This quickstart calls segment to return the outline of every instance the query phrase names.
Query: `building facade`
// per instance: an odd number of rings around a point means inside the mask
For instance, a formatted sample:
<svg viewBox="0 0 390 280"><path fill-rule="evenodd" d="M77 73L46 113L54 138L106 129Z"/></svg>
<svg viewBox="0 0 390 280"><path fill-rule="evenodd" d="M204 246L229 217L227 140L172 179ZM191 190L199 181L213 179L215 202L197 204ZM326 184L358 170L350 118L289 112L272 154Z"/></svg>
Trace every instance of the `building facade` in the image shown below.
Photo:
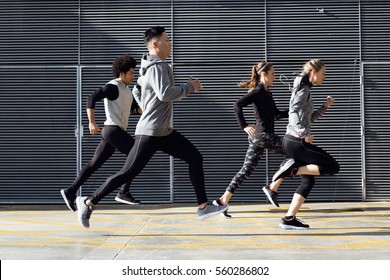
<svg viewBox="0 0 390 280"><path fill-rule="evenodd" d="M313 125L314 141L334 156L341 165L340 173L334 176L318 177L309 201L390 201L390 114L388 108L390 104L390 2L361 0L329 1L308 1L250 0L243 2L228 0L112 1L100 0L38 1L0 1L0 204L62 204L59 190L70 185L79 170L91 157L100 138L89 134L86 112L86 96L111 79L111 63L118 54L129 53L139 61L146 49L141 35L148 28L155 25L164 26L172 40L172 55L169 60L178 83L185 82L190 75L203 81L204 90L176 103L173 117L174 127L191 140L203 154L207 193L211 199L222 194L233 176L241 168L247 147L247 135L237 126L232 103L246 92L236 86L237 82L250 78L251 66L264 58L274 64L277 77L284 74L283 83L277 79L271 89L279 109L287 109L290 95L287 83L292 81L292 72L299 71L305 62L313 58L323 59L327 67L326 81L321 87L313 88L313 97L317 107L330 95L337 100L325 117ZM187 165L162 153L157 153L141 174L133 181L132 192L136 198L148 203L195 202L195 196L189 180ZM234 197L233 202L266 202L260 188L267 184L283 158L268 152L259 163L256 170ZM126 158L118 152L81 189L83 195L91 194L106 178L120 169ZM286 179L280 190L280 201L289 201L300 179ZM103 127L104 114L103 103L96 107L98 124ZM284 135L287 120L279 120L276 128L277 134ZM131 115L129 133L133 134L138 117ZM252 108L245 112L249 120L253 120ZM113 202L113 193L104 202Z"/></svg>

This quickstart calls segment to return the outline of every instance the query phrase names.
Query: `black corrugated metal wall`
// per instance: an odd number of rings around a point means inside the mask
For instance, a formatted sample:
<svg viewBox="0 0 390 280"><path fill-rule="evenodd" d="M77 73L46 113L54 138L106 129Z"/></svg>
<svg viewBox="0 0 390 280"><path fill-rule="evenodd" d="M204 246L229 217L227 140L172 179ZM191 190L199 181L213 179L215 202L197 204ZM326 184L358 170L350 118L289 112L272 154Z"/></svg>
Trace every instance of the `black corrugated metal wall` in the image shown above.
<svg viewBox="0 0 390 280"><path fill-rule="evenodd" d="M389 3L381 1L363 1L361 6L362 44L362 65L361 69L362 79L362 111L364 117L362 121L363 133L362 141L364 149L363 154L364 169L363 175L364 199L370 201L378 201L389 200L390 196L390 175L388 171L390 167L390 161L389 157L390 147L390 116L389 112L390 98L390 85L389 81L390 73L390 38L389 34L390 26L390 7Z"/></svg>
<svg viewBox="0 0 390 280"><path fill-rule="evenodd" d="M241 167L247 146L246 134L239 129L233 113L232 103L246 92L236 87L238 81L249 78L252 65L265 58L274 63L277 76L300 70L305 61L314 58L322 58L327 64L327 79L323 86L313 89L315 103L319 106L328 95L335 96L336 102L323 119L313 126L316 143L331 153L341 164L341 172L333 177L318 177L310 201L382 200L390 199L389 177L379 175L390 164L384 155L379 168L375 157L388 151L386 132L390 125L385 121L378 127L377 110L390 100L385 93L388 87L379 74L388 73L388 65L366 65L363 84L375 81L376 87L364 86L366 96L361 95L360 72L362 62L389 61L390 40L387 34L390 5L387 1L317 1L246 1L242 3L227 0L219 1L200 0L150 1L6 1L0 0L0 89L3 100L0 104L0 203L62 203L58 191L72 182L79 168L91 158L100 137L89 135L85 106L85 99L89 93L111 79L110 64L117 54L130 53L139 61L142 53L146 51L142 41L142 33L148 26L164 25L173 41L173 52L170 60L178 83L186 81L190 75L202 80L205 90L175 104L174 126L192 141L203 154L207 189L210 198L222 194L232 177ZM132 191L136 197L146 202L195 202L195 197L188 176L187 166L181 161L172 160L166 155L158 153L133 184ZM259 188L267 182L267 175L272 176L282 158L271 153L261 160L253 176L247 180L232 201L266 201ZM110 175L120 169L125 155L116 155L83 186L83 194L89 194ZM272 90L279 108L287 108L290 95L287 87L276 81ZM298 178L285 181L281 189L281 201L288 201L299 182ZM373 131L381 135L381 145L375 145L375 138L361 139L361 124ZM103 105L99 103L97 119L101 125L104 119ZM283 135L287 121L282 119L277 126L277 132ZM131 115L129 133L133 133L138 118ZM249 107L246 115L253 120ZM113 201L111 196L105 201Z"/></svg>
<svg viewBox="0 0 390 280"><path fill-rule="evenodd" d="M236 83L251 76L251 67L259 58L263 58L265 54L265 10L263 1L246 1L239 4L235 1L199 1L195 4L190 0L174 2L173 19L173 52L174 70L177 80L184 82L191 75L201 80L205 90L175 104L174 126L194 143L203 154L206 184L209 197L216 197L222 195L234 174L241 168L247 147L247 135L238 127L233 111L233 102L246 92L237 88ZM265 199L258 191L260 186L265 184L265 160L259 163L256 174L246 182L244 187L235 195L235 200L256 201ZM183 201L194 200L194 194L191 186L188 182L188 169L185 163L177 160L175 164L175 201ZM253 119L253 112L248 108L249 119Z"/></svg>
<svg viewBox="0 0 390 280"><path fill-rule="evenodd" d="M0 176L0 203L39 203L53 201L59 202L58 189L75 175L77 163L77 140L75 136L75 130L77 123L77 84L79 5L78 1L1 1L0 2Z"/></svg>

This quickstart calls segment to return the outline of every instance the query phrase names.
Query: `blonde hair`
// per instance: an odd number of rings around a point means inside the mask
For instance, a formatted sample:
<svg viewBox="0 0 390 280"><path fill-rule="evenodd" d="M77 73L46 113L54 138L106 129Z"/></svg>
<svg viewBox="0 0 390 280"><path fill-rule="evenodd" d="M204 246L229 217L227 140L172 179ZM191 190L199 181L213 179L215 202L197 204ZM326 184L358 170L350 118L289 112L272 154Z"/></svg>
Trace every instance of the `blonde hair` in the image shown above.
<svg viewBox="0 0 390 280"><path fill-rule="evenodd" d="M313 70L317 72L321 70L325 65L321 60L317 59L313 59L305 63L302 70L303 72L308 73ZM301 73L297 72L295 72L292 74L297 76Z"/></svg>
<svg viewBox="0 0 390 280"><path fill-rule="evenodd" d="M258 84L260 80L260 73L263 72L267 72L274 66L270 63L268 63L264 61L260 61L257 65L253 65L252 68L252 72L251 79L246 81L242 81L237 84L239 88L248 88L249 91L253 90Z"/></svg>

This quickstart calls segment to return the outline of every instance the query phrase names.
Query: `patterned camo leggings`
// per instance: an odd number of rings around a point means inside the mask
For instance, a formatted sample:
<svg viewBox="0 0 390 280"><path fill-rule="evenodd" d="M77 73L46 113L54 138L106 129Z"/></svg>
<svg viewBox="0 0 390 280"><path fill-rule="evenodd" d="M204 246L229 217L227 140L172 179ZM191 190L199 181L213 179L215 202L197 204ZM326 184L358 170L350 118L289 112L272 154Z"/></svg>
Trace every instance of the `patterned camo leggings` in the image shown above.
<svg viewBox="0 0 390 280"><path fill-rule="evenodd" d="M258 163L262 156L265 149L272 151L277 154L286 155L282 147L282 138L275 134L271 133L262 133L253 137L249 136L248 139L249 145L248 149L246 153L245 160L243 165L239 172L234 176L231 182L226 190L233 193L238 189L245 179L249 177L255 169Z"/></svg>

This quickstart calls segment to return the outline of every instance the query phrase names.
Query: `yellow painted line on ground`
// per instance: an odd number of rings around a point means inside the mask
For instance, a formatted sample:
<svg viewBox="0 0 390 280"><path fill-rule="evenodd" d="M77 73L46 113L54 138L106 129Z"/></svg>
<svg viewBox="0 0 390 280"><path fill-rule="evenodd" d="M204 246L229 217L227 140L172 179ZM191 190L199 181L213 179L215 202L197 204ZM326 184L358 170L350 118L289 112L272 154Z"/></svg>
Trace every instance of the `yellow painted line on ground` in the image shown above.
<svg viewBox="0 0 390 280"><path fill-rule="evenodd" d="M11 242L4 243L0 243L1 246L59 246L78 246L94 248L97 244L102 248L120 248L125 245L111 243L122 239L126 244L130 238L132 241L127 247L148 249L153 248L165 248L169 249L176 248L202 248L206 247L221 248L254 248L283 249L290 248L313 249L341 249L345 248L354 249L390 249L390 240L363 240L359 237L347 237L343 238L337 237L328 237L338 240L347 240L354 243L334 245L321 245L321 238L317 241L318 245L308 245L296 244L288 240L295 239L299 240L300 236L291 236L287 235L279 236L278 242L265 242L262 236L258 237L250 236L249 238L244 236L238 236L234 239L229 239L230 235L224 236L211 236L195 235L179 233L166 235L162 234L140 234L135 233L130 236L110 236L109 239L100 237L96 238L87 238L83 239L75 238L55 238L51 241L47 239L52 237L43 235L38 237L45 239L41 242L37 241ZM148 239L155 238L164 239L164 245L160 244L156 245L138 245L132 244L138 240ZM168 244L175 241L180 244ZM34 234L29 234L29 236L34 236ZM276 234L273 238L278 237Z"/></svg>

